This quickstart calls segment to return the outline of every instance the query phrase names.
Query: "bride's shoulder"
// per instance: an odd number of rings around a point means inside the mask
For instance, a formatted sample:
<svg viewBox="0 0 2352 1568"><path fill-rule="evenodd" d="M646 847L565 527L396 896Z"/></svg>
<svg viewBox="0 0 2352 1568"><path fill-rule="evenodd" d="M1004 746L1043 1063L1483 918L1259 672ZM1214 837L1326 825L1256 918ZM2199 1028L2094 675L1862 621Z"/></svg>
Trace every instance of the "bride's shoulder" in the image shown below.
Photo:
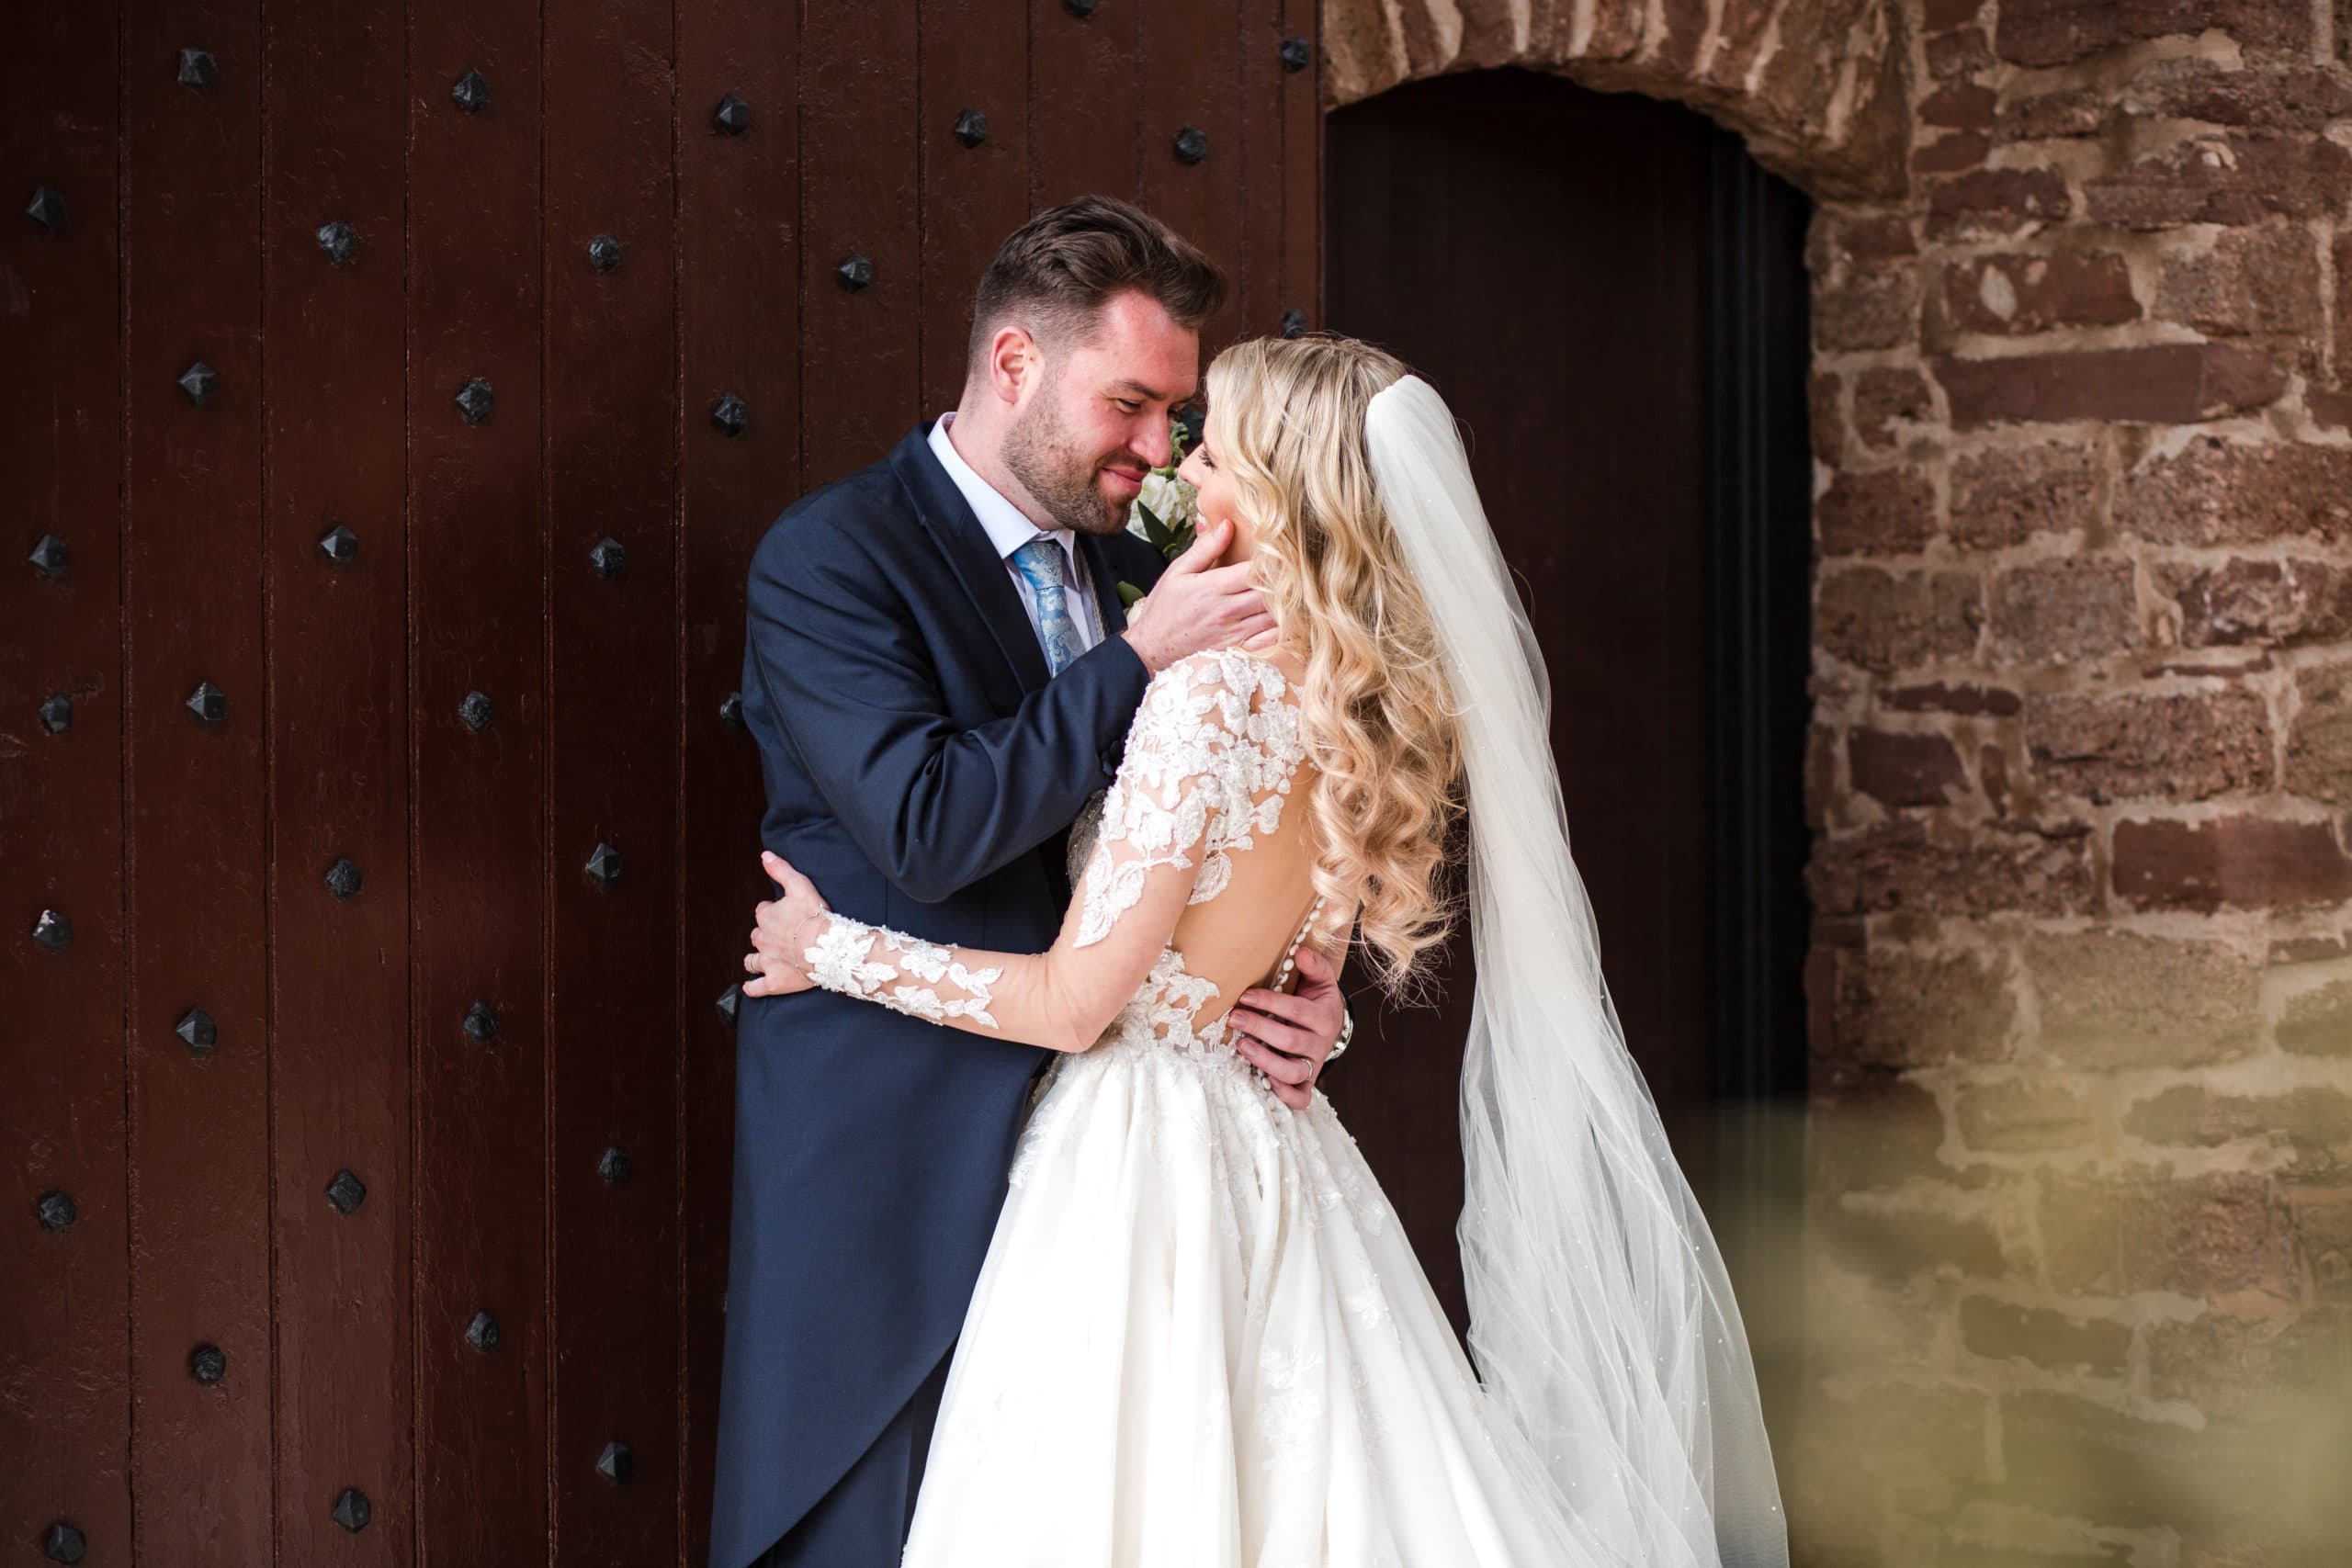
<svg viewBox="0 0 2352 1568"><path fill-rule="evenodd" d="M1169 694L1230 694L1256 702L1283 701L1296 704L1305 666L1287 651L1255 652L1238 648L1198 651L1164 668L1153 680L1152 686Z"/></svg>

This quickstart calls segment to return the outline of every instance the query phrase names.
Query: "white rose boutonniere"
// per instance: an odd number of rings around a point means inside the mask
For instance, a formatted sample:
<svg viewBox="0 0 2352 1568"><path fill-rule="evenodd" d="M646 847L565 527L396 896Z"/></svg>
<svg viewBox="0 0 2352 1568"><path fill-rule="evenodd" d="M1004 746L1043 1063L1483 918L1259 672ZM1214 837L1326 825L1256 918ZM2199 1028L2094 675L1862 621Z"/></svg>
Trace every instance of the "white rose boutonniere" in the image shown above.
<svg viewBox="0 0 2352 1568"><path fill-rule="evenodd" d="M1182 420L1171 422L1171 460L1168 465L1148 470L1130 512L1126 531L1159 548L1164 558L1171 560L1193 546L1197 523L1196 489L1177 476L1190 436ZM1146 596L1142 589L1123 581L1116 585L1124 604L1130 610Z"/></svg>

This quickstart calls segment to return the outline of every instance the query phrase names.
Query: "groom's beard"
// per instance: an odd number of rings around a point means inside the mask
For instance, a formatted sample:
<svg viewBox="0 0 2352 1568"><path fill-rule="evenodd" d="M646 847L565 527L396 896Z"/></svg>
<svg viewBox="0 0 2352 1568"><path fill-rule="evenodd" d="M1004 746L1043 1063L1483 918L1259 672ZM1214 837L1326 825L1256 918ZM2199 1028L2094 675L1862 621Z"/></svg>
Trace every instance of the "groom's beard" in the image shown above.
<svg viewBox="0 0 2352 1568"><path fill-rule="evenodd" d="M1104 496L1096 481L1101 464L1079 452L1070 441L1051 400L1052 388L1049 384L1007 434L1001 457L1009 471L1061 526L1081 534L1104 536L1120 532L1125 521L1122 509Z"/></svg>

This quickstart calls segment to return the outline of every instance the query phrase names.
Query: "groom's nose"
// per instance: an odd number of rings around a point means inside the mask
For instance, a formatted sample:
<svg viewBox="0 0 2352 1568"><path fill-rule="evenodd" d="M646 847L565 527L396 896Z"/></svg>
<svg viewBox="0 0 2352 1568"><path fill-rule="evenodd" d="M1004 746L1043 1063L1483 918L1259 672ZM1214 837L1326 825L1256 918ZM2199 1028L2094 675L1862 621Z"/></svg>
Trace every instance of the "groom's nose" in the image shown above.
<svg viewBox="0 0 2352 1568"><path fill-rule="evenodd" d="M1136 429L1130 435L1127 449L1148 468L1155 468L1167 465L1173 455L1170 434L1170 423L1166 415L1148 412L1138 417Z"/></svg>

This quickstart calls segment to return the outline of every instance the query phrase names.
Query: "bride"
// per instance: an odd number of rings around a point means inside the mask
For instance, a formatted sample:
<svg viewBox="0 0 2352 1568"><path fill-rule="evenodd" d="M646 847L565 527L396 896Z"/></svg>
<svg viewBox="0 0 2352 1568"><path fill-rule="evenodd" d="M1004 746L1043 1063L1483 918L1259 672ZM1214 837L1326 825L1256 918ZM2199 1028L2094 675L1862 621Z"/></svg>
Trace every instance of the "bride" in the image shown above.
<svg viewBox="0 0 2352 1568"><path fill-rule="evenodd" d="M831 913L808 880L770 854L782 898L763 905L747 995L824 987L959 1029L1062 1051L1020 1139L1005 1201L951 1367L903 1561L918 1564L1656 1568L1785 1565L1786 1538L1745 1337L1713 1239L1671 1154L1610 1003L1549 750L1547 680L1443 401L1390 355L1350 339L1245 341L1211 365L1204 437L1184 464L1204 519L1234 521L1229 560L1251 559L1282 635L1274 649L1197 654L1152 680L1113 787L1073 833L1074 900L1052 951L1038 955L947 948ZM1337 952L1355 931L1385 984L1403 987L1447 924L1440 884L1449 825L1466 806L1476 999L1460 1095L1468 1193L1460 1223L1476 1375L1374 1179L1323 1096L1294 1112L1230 1047L1223 1013L1250 984L1287 985L1300 947Z"/></svg>

